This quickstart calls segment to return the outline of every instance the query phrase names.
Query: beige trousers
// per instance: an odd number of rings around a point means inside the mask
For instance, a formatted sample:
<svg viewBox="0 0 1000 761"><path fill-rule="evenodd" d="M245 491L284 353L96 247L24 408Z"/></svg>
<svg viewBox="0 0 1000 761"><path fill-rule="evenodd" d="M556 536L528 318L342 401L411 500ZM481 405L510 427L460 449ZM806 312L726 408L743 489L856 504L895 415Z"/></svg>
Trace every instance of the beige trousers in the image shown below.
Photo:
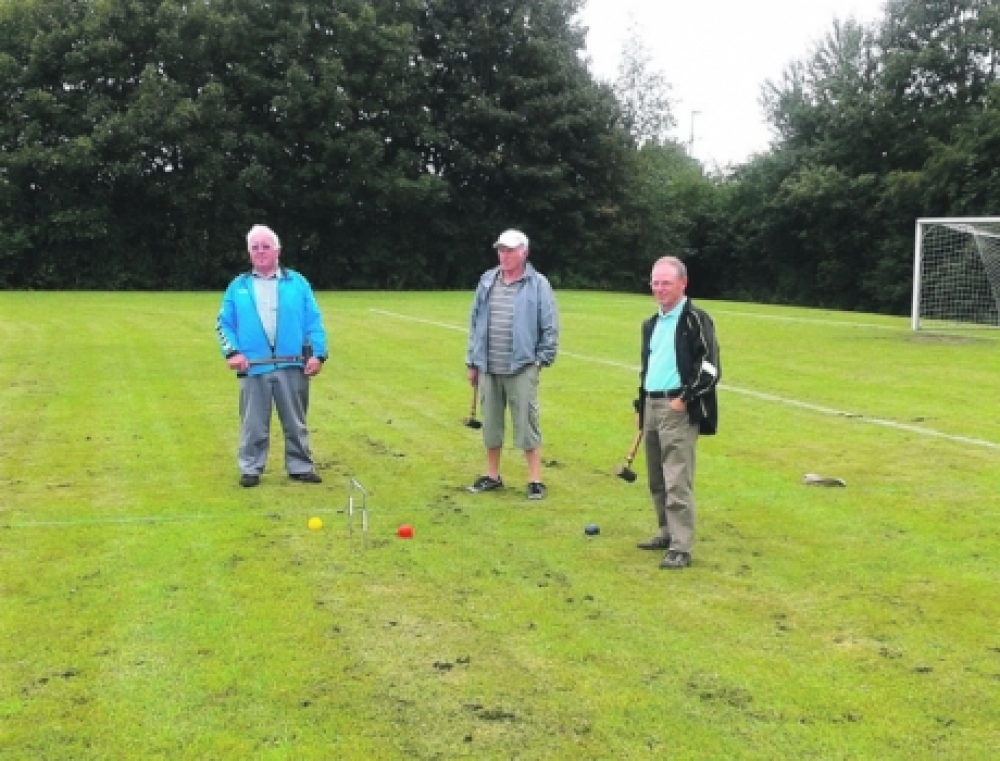
<svg viewBox="0 0 1000 761"><path fill-rule="evenodd" d="M693 489L695 469L695 453L699 426L691 423L686 411L675 411L670 408L668 399L647 399L644 414L644 435L649 489L658 523L659 538L670 540L670 550L690 552L693 543L695 524L695 503Z"/></svg>

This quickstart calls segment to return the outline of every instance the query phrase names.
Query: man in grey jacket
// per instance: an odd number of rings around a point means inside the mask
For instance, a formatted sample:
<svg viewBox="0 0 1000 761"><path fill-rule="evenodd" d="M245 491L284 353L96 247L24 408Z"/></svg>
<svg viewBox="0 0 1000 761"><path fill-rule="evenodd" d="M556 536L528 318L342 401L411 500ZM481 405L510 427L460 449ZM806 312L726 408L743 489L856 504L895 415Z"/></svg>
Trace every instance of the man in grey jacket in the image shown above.
<svg viewBox="0 0 1000 761"><path fill-rule="evenodd" d="M470 384L477 389L483 420L483 441L486 451L486 472L468 488L473 493L501 488L503 484L499 471L504 436L505 410L509 408L513 429L514 447L524 450L529 479L527 493L528 499L542 499L546 493L541 478L541 435L539 430L537 393L540 369L555 362L558 342L558 317L554 296L548 280L528 263L529 240L520 230L506 230L494 243L500 265L487 271L480 279L472 305L465 363Z"/></svg>

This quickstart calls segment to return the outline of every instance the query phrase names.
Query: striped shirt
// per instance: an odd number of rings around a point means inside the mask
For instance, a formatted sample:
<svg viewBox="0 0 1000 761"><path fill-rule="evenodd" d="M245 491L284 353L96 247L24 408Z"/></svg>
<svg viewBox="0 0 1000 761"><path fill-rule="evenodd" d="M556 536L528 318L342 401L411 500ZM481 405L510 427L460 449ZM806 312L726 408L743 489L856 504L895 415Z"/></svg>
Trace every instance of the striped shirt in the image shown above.
<svg viewBox="0 0 1000 761"><path fill-rule="evenodd" d="M513 318L515 297L523 282L523 277L510 284L504 283L502 276L499 272L490 293L488 304L487 351L487 373L497 375L510 375L513 371Z"/></svg>

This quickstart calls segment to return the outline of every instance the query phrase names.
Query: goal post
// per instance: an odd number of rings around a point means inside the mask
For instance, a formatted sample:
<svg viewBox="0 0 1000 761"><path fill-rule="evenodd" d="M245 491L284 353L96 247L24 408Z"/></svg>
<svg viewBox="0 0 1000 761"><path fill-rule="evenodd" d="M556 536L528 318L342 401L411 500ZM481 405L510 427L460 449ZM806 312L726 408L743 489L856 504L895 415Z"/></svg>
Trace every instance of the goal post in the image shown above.
<svg viewBox="0 0 1000 761"><path fill-rule="evenodd" d="M977 218L924 218L916 220L911 327L915 331L931 325L938 327L979 327L1000 328L1000 217Z"/></svg>

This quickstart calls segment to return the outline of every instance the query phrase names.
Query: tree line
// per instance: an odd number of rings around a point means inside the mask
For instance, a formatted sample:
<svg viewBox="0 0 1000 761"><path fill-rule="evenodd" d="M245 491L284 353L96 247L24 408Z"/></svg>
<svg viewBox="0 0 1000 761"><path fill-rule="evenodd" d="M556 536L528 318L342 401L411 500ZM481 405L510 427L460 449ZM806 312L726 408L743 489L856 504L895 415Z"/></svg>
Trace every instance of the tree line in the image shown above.
<svg viewBox="0 0 1000 761"><path fill-rule="evenodd" d="M881 19L869 24L838 21L807 57L790 64L779 79L766 84L761 101L776 135L771 150L742 165L718 186L719 226L714 227L703 248L714 293L732 298L901 314L909 311L915 220L920 217L1000 216L1000 84L996 81L1000 62L1000 6L993 0L887 0Z"/></svg>
<svg viewBox="0 0 1000 761"><path fill-rule="evenodd" d="M624 52L617 84L596 81L583 59L584 31L575 22L579 0L12 0L0 0L0 288L193 289L221 287L246 261L243 235L253 223L267 223L281 234L285 263L300 268L318 288L464 288L493 260L490 243L504 227L520 227L532 237L533 260L560 287L641 290L654 258L669 252L686 258L695 295L903 313L908 305L914 218L995 213L1000 119L995 114L999 9L987 0L890 0L877 23L838 22L812 52L765 86L762 102L776 135L771 149L724 173L708 173L667 135L670 105L640 48Z"/></svg>
<svg viewBox="0 0 1000 761"><path fill-rule="evenodd" d="M628 146L610 88L596 85L579 58L583 33L572 22L577 0L271 0L6 0L0 8L0 239L0 284L20 288L215 288L246 262L242 236L252 223L267 223L280 233L287 263L302 268L319 288L445 288L465 285L482 265L496 232L512 225L530 230L546 266L566 277L600 277L612 267L588 265L610 223L604 210L615 205Z"/></svg>

